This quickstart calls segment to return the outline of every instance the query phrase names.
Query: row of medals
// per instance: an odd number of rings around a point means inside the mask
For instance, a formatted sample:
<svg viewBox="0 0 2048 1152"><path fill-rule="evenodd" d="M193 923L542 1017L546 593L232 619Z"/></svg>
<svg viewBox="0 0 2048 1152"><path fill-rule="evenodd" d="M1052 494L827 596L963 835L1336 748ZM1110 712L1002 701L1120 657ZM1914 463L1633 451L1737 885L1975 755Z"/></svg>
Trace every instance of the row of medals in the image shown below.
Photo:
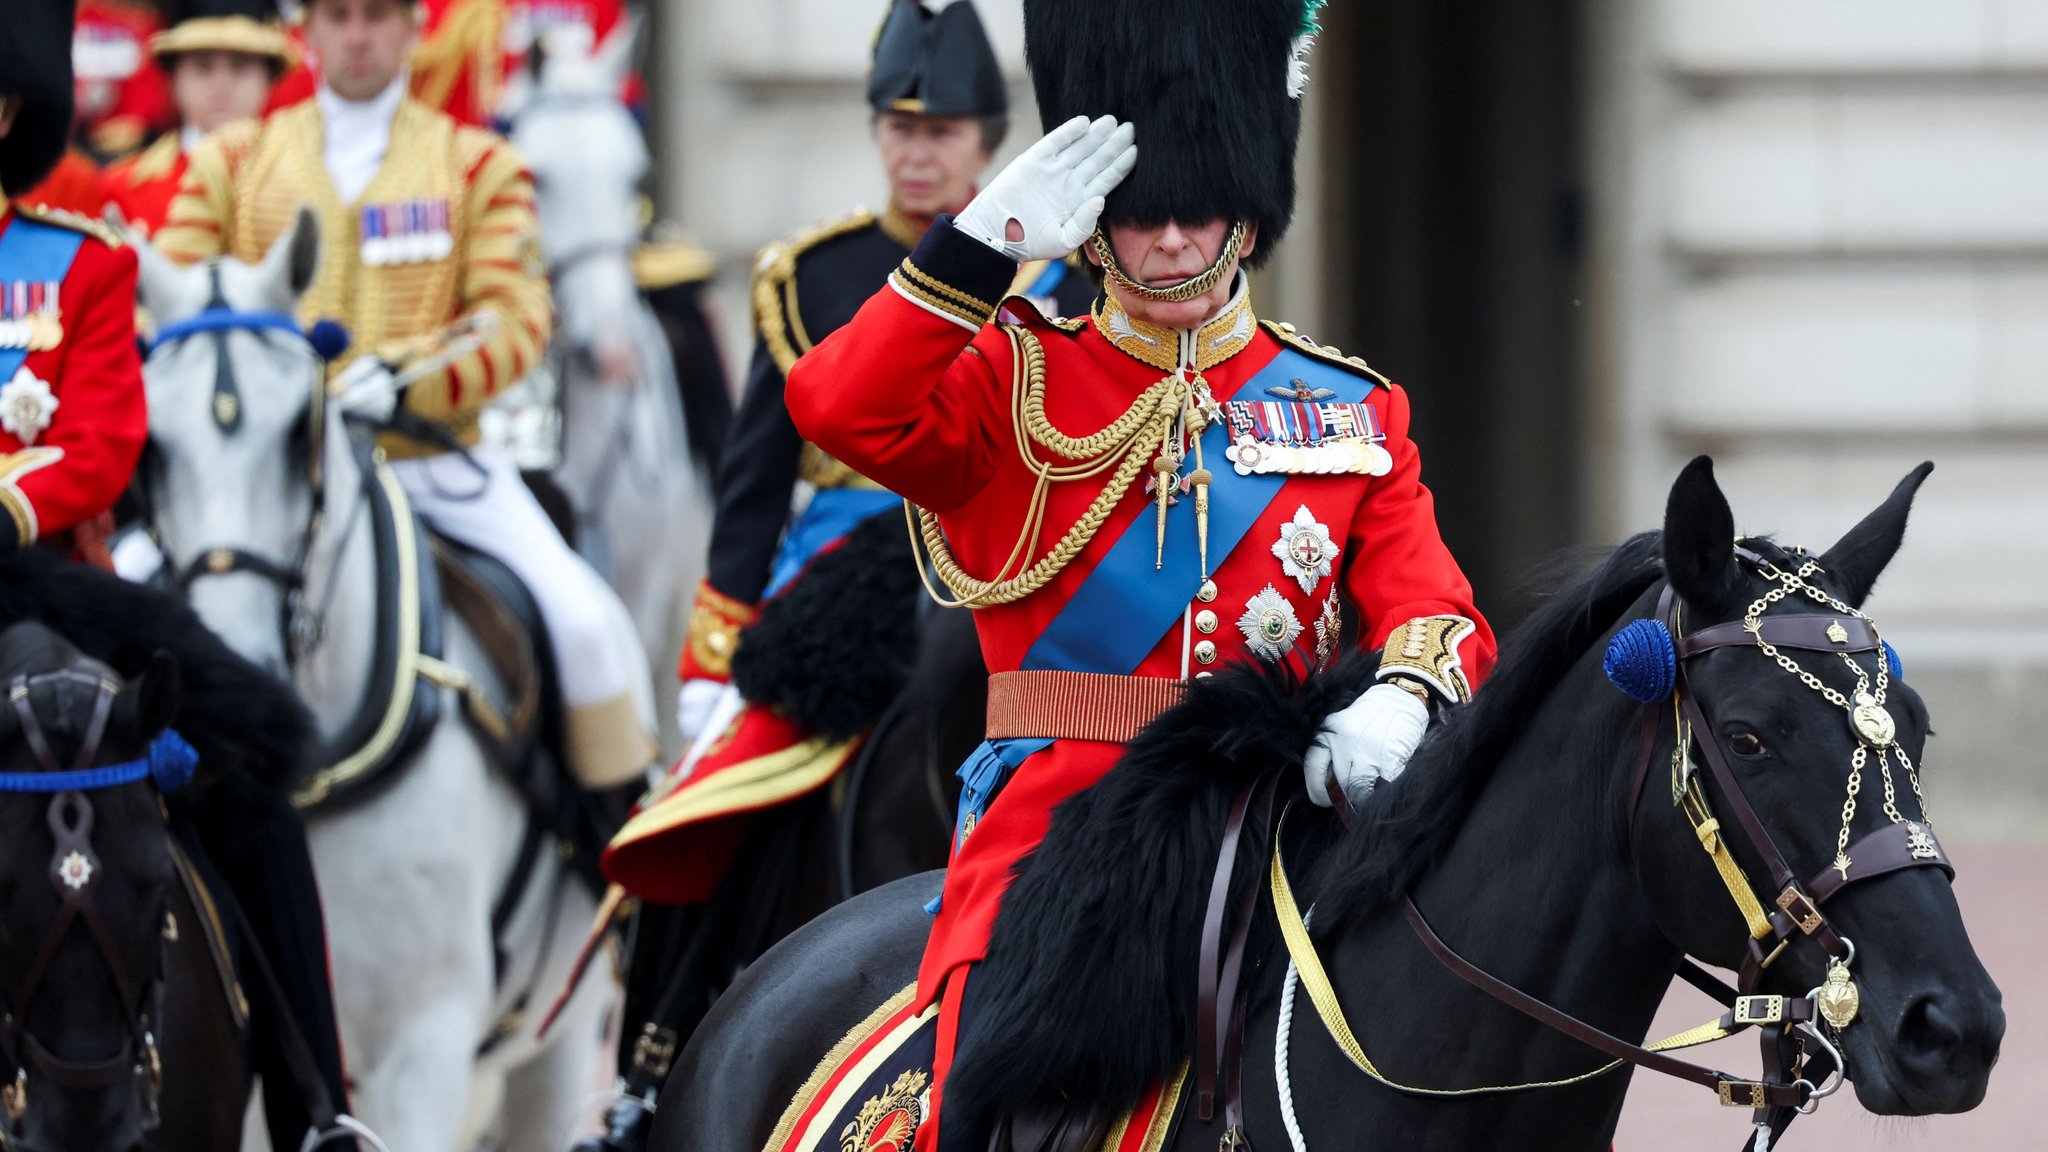
<svg viewBox="0 0 2048 1152"><path fill-rule="evenodd" d="M453 252L453 237L445 230L402 233L388 236L363 238L360 245L360 255L364 264L372 267L435 262L445 259Z"/></svg>
<svg viewBox="0 0 2048 1152"><path fill-rule="evenodd" d="M58 315L52 312L36 312L24 317L0 320L0 349L25 349L29 351L47 351L57 348L63 339L63 328Z"/></svg>

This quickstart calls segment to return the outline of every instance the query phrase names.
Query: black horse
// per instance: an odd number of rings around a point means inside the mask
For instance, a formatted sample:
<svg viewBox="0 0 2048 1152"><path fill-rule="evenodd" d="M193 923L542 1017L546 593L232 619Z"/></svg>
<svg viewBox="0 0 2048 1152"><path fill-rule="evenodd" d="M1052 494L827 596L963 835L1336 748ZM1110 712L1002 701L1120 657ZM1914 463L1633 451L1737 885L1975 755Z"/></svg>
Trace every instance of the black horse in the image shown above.
<svg viewBox="0 0 2048 1152"><path fill-rule="evenodd" d="M7 859L0 867L0 1073L8 1078L0 1148L26 1152L113 1152L236 1147L251 1087L242 1023L208 945L211 910L195 900L155 782L146 774L120 783L59 793L0 786L0 842ZM176 665L160 655L132 685L40 624L21 622L0 633L0 682L8 687L11 706L0 709L0 779L23 784L51 772L147 761L153 739L177 712L180 690Z"/></svg>
<svg viewBox="0 0 2048 1152"><path fill-rule="evenodd" d="M890 882L943 866L949 850L960 785L954 771L982 739L987 675L971 619L962 613L936 613L921 621L918 648L901 691L890 701L857 755L830 787L759 813L711 903L681 907L643 905L633 924L624 1013L631 1028L653 1021L660 1030L622 1052L629 1097L657 1085L672 1057L735 978L781 940L841 902ZM575 1145L575 1152L635 1148L646 1117L628 1098L607 1122L613 1133Z"/></svg>
<svg viewBox="0 0 2048 1152"><path fill-rule="evenodd" d="M1403 916L1405 894L1447 944L1486 972L1619 1039L1641 1040L1683 955L1732 969L1742 962L1750 932L1665 780L1675 744L1667 699L1654 726L1602 676L1607 639L1674 593L1688 633L1739 617L1775 584L1737 561L1733 517L1703 457L1685 470L1670 494L1664 532L1632 538L1584 585L1553 598L1510 638L1499 665L1474 702L1438 727L1400 779L1376 792L1347 833L1299 807L1290 823L1286 856L1343 1014L1384 1077L1421 1089L1512 1085L1588 1074L1607 1058L1479 991L1438 963ZM978 979L1010 980L965 1026L945 1102L947 1129L1059 1091L1081 1111L1129 1106L1137 1084L1168 1077L1196 1051L1193 959L1201 896L1183 895L1191 861L1104 881L1075 867L1107 808L1140 793L1279 770L1281 801L1300 794L1299 763L1336 689L1250 670L1191 685L1187 701L1149 729L1114 773L1061 808L1039 855L1022 866ZM661 1097L653 1148L727 1152L759 1150L801 1083L840 1037L914 977L936 875L907 880L841 906L769 953L729 990L679 1061ZM1446 1099L1383 1087L1351 1063L1300 995L1287 1045L1276 1050L1286 955L1262 900L1245 968L1244 1127L1253 1148L1289 1147L1281 1100L1291 1098L1302 1143L1319 1148L1603 1149L1612 1139L1632 1068L1562 1086ZM1973 953L1948 881L1938 868L1910 867L1846 887L1825 907L1828 926L1853 942L1863 1011L1838 1037L1863 1106L1880 1114L1919 1115L1970 1109L1982 1099L2004 1026L1999 994ZM1686 683L1715 726L1695 728L1695 756L1712 749L1797 877L1818 876L1834 857L1854 736L1841 711L1743 641L1688 661ZM1813 580L1843 602L1860 604L1897 549L1924 466L1822 557ZM1084 941L1067 963L1000 975L1006 954L1034 947L1022 909L1062 912L1060 932ZM1764 972L1759 991L1797 996L1823 983L1828 955L1799 933ZM1899 747L1921 763L1929 728L1924 703L1900 682L1892 685ZM1736 862L1766 902L1778 890L1750 841L1731 834ZM1224 1124L1184 1116L1171 1146L1217 1148ZM1871 786L1854 825L1857 837L1886 826ZM1755 540L1746 545L1791 571L1810 558ZM1726 817L1734 806L1716 776L1701 772L1706 801ZM1135 916L1098 897L1120 883ZM1255 844L1240 862L1262 877L1266 861ZM1828 682L1848 679L1829 656Z"/></svg>

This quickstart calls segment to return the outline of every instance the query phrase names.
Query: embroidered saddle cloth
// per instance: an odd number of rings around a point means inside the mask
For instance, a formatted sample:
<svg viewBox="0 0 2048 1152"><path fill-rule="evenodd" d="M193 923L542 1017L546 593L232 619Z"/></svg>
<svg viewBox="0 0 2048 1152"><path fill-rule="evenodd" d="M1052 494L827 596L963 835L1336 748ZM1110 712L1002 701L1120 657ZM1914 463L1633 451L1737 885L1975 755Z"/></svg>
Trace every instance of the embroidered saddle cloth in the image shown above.
<svg viewBox="0 0 2048 1152"><path fill-rule="evenodd" d="M932 1075L938 1031L938 1003L917 1010L914 985L904 988L841 1039L820 1062L787 1107L763 1152L908 1152L929 1111ZM1186 1078L1184 1069L1172 1082L1157 1087L1113 1125L1098 1152L1159 1152L1170 1138Z"/></svg>

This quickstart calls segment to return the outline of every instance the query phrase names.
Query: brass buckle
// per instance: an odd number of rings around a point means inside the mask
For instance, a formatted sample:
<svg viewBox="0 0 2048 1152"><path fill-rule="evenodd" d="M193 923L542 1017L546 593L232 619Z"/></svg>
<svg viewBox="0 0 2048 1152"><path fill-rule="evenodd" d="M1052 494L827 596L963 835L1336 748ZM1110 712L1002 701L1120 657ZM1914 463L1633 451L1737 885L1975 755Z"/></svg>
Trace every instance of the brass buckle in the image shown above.
<svg viewBox="0 0 2048 1152"><path fill-rule="evenodd" d="M1725 1080L1719 1083L1719 1098L1722 1106L1761 1109L1767 1107L1766 1086L1760 1082L1754 1082ZM1744 1094L1741 1098L1736 1097L1738 1091Z"/></svg>
<svg viewBox="0 0 2048 1152"><path fill-rule="evenodd" d="M1785 1018L1785 998L1780 995L1753 995L1737 997L1733 1006L1733 1018L1737 1025L1764 1025L1781 1023Z"/></svg>
<svg viewBox="0 0 2048 1152"><path fill-rule="evenodd" d="M1812 935L1824 925L1824 918L1810 898L1795 886L1789 886L1776 897L1776 905L1794 921L1803 934Z"/></svg>
<svg viewBox="0 0 2048 1152"><path fill-rule="evenodd" d="M679 1046L679 1037L676 1031L650 1022L644 1026L642 1034L636 1039L632 1059L635 1066L655 1078L666 1078Z"/></svg>

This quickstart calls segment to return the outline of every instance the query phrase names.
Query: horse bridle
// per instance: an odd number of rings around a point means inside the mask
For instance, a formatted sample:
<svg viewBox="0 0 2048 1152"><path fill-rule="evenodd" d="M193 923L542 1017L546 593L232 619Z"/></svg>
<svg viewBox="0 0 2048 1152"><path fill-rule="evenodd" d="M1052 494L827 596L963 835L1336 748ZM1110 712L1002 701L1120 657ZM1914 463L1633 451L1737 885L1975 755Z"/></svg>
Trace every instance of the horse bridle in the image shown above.
<svg viewBox="0 0 2048 1152"><path fill-rule="evenodd" d="M1627 1062L1715 1090L1723 1106L1751 1108L1755 1152L1765 1152L1785 1126L1839 1088L1847 1074L1840 1053L1816 1028L1824 1023L1839 1033L1855 1020L1858 996L1849 972L1856 948L1830 924L1821 906L1851 884L1914 867L1937 867L1952 878L1955 870L1924 821L1905 821L1886 800L1891 822L1848 845L1822 874L1802 882L1746 800L1686 673L1686 662L1722 647L1758 647L1823 694L1829 691L1782 654L1782 649L1842 654L1877 653L1883 677L1893 656L1866 615L1805 581L1820 565L1808 559L1792 574L1740 544L1734 554L1780 589L1751 605L1747 618L1683 634L1681 606L1667 582L1653 616L1622 631L1663 645L1661 693L1645 693L1641 741L1629 795L1630 839L1667 707L1674 711L1673 804L1684 812L1749 928L1736 986L1732 989L1685 958L1677 974L1731 1008L1719 1019L1647 1047L1617 1038L1504 982L1458 954L1435 933L1407 893L1401 897L1403 916L1434 957L1466 982L1537 1021L1613 1058L1607 1066L1566 1080L1468 1089L1421 1089L1388 1080L1373 1067L1345 1021L1286 880L1276 835L1271 873L1272 888L1287 947L1332 1038L1367 1072L1394 1090L1431 1097L1502 1093L1581 1082ZM1717 1040L1752 1026L1760 1030L1765 1070L1758 1079L1744 1079L1669 1056L1668 1051ZM1812 938L1828 956L1827 979L1803 997L1756 993L1765 971L1799 938ZM1692 764L1695 743L1742 834L1771 877L1772 907L1766 910L1728 844ZM1896 753L1912 774L1887 713L1880 724L1866 709L1882 710L1881 699L1859 694L1851 709L1850 725L1859 743L1843 829L1851 820L1860 776L1867 752ZM1835 611L1761 616L1762 608L1796 592ZM1836 1065L1819 1086L1801 1075L1815 1060L1804 1051L1801 1036L1812 1036Z"/></svg>
<svg viewBox="0 0 2048 1152"><path fill-rule="evenodd" d="M62 905L19 989L0 1015L0 1074L7 1077L0 1094L6 1122L0 1129L0 1149L12 1148L10 1134L26 1114L31 1071L64 1089L114 1088L125 1076L134 1078L146 1129L156 1127L162 1075L160 1060L151 1027L152 1006L162 991L161 951L144 1000L140 998L93 898L103 873L93 843L94 809L86 790L143 779L148 769L138 772L93 769L120 684L107 678L71 669L30 676L16 676L7 691L24 739L55 790L47 810L47 822L56 843L48 875ZM54 1057L27 1029L27 1016L41 983L73 925L83 921L111 976L129 1030L120 1051L108 1059L87 1064ZM53 752L29 696L35 686L69 682L97 690L92 714L71 768L65 770Z"/></svg>
<svg viewBox="0 0 2048 1152"><path fill-rule="evenodd" d="M294 657L318 641L320 625L303 615L303 599L312 553L325 524L325 431L327 390L323 380L315 380L308 406L308 480L314 506L294 558L286 562L233 546L204 547L182 566L164 548L164 563L170 582L184 595L201 579L238 574L255 575L278 588L283 600L281 630ZM225 341L231 333L282 334L303 344L322 363L318 348L293 317L278 312L234 309L227 303L221 284L221 261L217 258L208 262L210 296L202 312L159 330L151 344L151 352L203 335L215 341L216 373L211 411L218 427L231 436L240 428L241 400ZM145 525L157 536L154 522Z"/></svg>

